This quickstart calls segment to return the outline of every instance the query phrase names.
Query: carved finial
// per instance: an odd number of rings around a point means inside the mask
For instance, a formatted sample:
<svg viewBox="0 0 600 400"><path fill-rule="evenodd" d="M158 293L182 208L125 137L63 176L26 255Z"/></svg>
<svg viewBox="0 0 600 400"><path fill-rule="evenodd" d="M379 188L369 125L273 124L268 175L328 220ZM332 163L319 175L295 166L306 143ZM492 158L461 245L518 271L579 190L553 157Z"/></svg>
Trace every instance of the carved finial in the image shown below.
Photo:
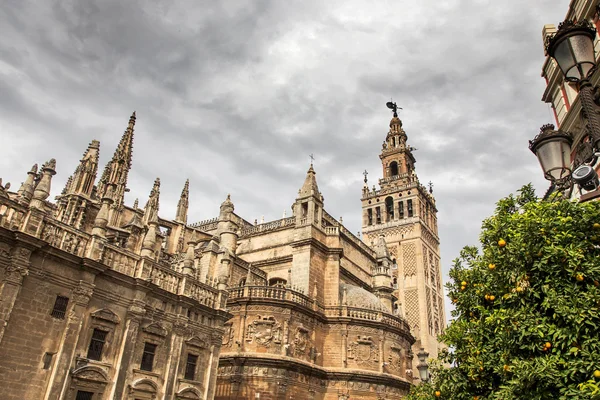
<svg viewBox="0 0 600 400"><path fill-rule="evenodd" d="M431 195L433 192L433 184L430 180L428 184L429 192Z"/></svg>
<svg viewBox="0 0 600 400"><path fill-rule="evenodd" d="M365 169L363 173L364 177L364 182L366 187L368 181L367 177L368 175L368 171Z"/></svg>
<svg viewBox="0 0 600 400"><path fill-rule="evenodd" d="M137 197L134 201L133 205L133 209L136 210L137 210L139 206L139 201Z"/></svg>

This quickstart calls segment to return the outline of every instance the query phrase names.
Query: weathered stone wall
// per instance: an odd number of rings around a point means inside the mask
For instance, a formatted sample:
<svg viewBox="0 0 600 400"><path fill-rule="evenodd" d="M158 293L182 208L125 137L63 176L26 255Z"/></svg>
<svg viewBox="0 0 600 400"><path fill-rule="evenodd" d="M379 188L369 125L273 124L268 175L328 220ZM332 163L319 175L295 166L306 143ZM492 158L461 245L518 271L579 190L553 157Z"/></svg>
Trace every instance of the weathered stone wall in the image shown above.
<svg viewBox="0 0 600 400"><path fill-rule="evenodd" d="M136 398L144 399L149 395L174 397L176 393L211 397L215 383L222 333L221 322L223 318L212 309L193 300L160 290L155 284L122 275L98 263L82 264L78 258L61 251L44 248L33 251L27 271L21 275L10 274L10 280L5 272L15 264L10 254L19 250L15 245L0 238L0 247L10 251L1 253L2 280L0 284L0 304L6 325L0 337L0 380L3 386L11 389L2 392L2 400L75 399L78 389L95 393L98 399L123 398L131 392ZM99 360L87 359L94 328L107 332ZM152 371L141 371L141 364L145 342L157 344ZM198 356L194 379L184 379L188 354ZM69 299L64 313L52 313L58 295ZM13 300L10 293L17 293Z"/></svg>

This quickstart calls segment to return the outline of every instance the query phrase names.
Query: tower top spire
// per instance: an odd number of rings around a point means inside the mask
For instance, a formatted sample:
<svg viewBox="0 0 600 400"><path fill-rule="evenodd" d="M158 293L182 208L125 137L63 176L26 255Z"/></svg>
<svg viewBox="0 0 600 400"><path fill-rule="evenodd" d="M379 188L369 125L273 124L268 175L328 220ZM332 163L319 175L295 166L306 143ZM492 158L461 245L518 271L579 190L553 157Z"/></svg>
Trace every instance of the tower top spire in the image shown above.
<svg viewBox="0 0 600 400"><path fill-rule="evenodd" d="M111 160L106 166L99 182L98 187L98 191L99 197L102 197L107 185L110 184L116 185L115 202L118 206L122 205L124 196L126 189L128 173L131 167L132 159L134 130L136 118L136 114L134 110L129 120L128 126L123 135L115 151Z"/></svg>
<svg viewBox="0 0 600 400"><path fill-rule="evenodd" d="M310 195L320 198L320 194L316 179L316 174L311 161L311 163L306 175L305 180L299 192L299 197L302 198L312 196ZM311 158L314 159L314 157Z"/></svg>

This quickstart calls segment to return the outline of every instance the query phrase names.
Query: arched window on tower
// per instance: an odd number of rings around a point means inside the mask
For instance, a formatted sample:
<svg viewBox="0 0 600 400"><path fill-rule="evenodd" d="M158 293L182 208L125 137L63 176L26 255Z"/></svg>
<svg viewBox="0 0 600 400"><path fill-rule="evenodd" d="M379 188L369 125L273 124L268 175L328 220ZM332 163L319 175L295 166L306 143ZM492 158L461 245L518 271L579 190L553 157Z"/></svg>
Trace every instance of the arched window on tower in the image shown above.
<svg viewBox="0 0 600 400"><path fill-rule="evenodd" d="M393 198L390 196L385 199L386 213L387 215L386 220L389 221L394 219L394 209Z"/></svg>
<svg viewBox="0 0 600 400"><path fill-rule="evenodd" d="M395 161L393 161L390 165L390 170L391 176L396 176L399 174L398 163Z"/></svg>
<svg viewBox="0 0 600 400"><path fill-rule="evenodd" d="M398 282L397 277L394 277L393 280L393 287L394 289L398 289Z"/></svg>
<svg viewBox="0 0 600 400"><path fill-rule="evenodd" d="M413 217L413 204L412 199L408 199L410 200L407 200L407 206L408 218Z"/></svg>

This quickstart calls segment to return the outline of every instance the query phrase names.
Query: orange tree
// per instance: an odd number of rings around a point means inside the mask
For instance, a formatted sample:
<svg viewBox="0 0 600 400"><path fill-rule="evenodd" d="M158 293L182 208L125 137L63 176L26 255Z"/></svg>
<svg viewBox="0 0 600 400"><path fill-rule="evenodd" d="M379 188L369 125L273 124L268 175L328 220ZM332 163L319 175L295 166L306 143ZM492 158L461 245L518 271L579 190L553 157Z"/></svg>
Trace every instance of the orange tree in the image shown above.
<svg viewBox="0 0 600 400"><path fill-rule="evenodd" d="M516 196L512 195L498 202L495 214L484 221L480 237L481 251L475 247L465 247L450 269L449 295L454 305L453 320L440 338L450 349L442 353L440 358L449 368L434 367L433 381L414 389L407 399L455 399L459 400L512 399L600 399L600 202L581 203L570 201L547 202L538 200L529 184L522 188Z"/></svg>

